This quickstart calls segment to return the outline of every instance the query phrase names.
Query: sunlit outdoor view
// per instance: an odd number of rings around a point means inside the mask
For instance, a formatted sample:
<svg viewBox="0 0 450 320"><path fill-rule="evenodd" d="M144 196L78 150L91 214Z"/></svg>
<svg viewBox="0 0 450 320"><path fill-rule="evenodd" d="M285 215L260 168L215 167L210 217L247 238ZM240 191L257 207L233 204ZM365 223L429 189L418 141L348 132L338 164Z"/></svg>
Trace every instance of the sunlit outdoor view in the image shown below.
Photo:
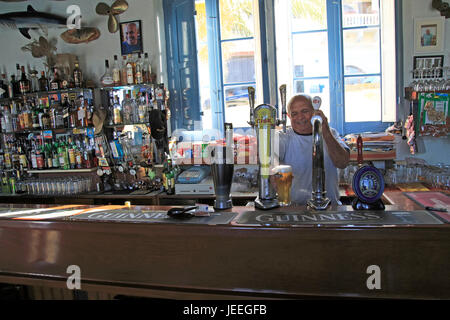
<svg viewBox="0 0 450 320"><path fill-rule="evenodd" d="M344 72L345 82L345 121L349 122L370 121L381 121L381 87L380 66L381 62L380 58L379 5L379 0L364 1L362 0L343 0L344 52L344 60L345 68Z"/></svg>
<svg viewBox="0 0 450 320"><path fill-rule="evenodd" d="M381 121L380 57L379 24L379 5L378 0L342 0L343 47L344 63L343 69L344 79L345 122L365 121ZM319 95L323 101L322 108L326 115L329 116L330 101L329 94L329 56L326 5L326 0L291 0L292 19L291 23L292 37L292 56L294 85L292 89L293 93L305 93L312 96ZM281 33L277 33L278 38Z"/></svg>
<svg viewBox="0 0 450 320"><path fill-rule="evenodd" d="M323 102L321 108L328 117L330 116L330 90L343 90L344 104L345 122L381 121L381 77L379 0L342 0L342 55L342 59L330 60L330 32L327 25L327 0L276 0L275 4L278 11L283 10L288 22L277 20L276 26L278 85L288 83L288 100L293 94L303 93L321 97ZM201 103L204 127L209 129L214 117L233 123L234 127L248 127L249 111L247 87L252 86L258 90L255 74L255 51L258 55L255 44L254 8L252 0L219 0L220 32L212 38L220 44L221 64L214 67L217 72L222 71L221 90L225 116L221 118L222 107L212 108L211 99L217 99L217 92L210 91L210 67L208 61L208 22L206 17L205 0L196 0L197 43ZM334 79L334 87L330 88L330 69L337 69L344 79Z"/></svg>
<svg viewBox="0 0 450 320"><path fill-rule="evenodd" d="M225 122L233 123L233 127L248 127L249 116L248 85L257 88L255 76L255 49L253 11L253 0L225 0L219 1L220 19L220 39L216 39L221 43L222 66L216 66L217 70L221 69L223 74L222 85L222 92L225 105ZM212 117L220 110L212 111L211 106L211 98L209 80L209 73L207 39L207 26L205 4L204 0L196 1L196 8L197 14L196 18L198 39L197 38L198 59L202 109L203 113L203 122L212 123Z"/></svg>

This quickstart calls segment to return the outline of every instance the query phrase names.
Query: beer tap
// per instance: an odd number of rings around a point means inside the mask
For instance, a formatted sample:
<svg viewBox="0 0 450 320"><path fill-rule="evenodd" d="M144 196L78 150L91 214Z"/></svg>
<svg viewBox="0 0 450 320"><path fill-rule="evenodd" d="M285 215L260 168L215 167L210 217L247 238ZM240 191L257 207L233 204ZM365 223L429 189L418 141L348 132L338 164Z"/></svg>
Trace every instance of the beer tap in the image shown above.
<svg viewBox="0 0 450 320"><path fill-rule="evenodd" d="M325 210L330 203L330 199L326 197L325 182L324 156L323 149L322 117L318 115L316 115L311 118L311 122L313 129L313 142L312 165L312 198L306 202L308 206L316 210ZM312 102L314 110L319 110L322 101L319 96L314 97Z"/></svg>
<svg viewBox="0 0 450 320"><path fill-rule="evenodd" d="M271 171L273 163L272 154L272 141L274 137L275 127L279 121L277 118L277 111L275 107L267 104L262 104L255 108L254 109L255 101L254 88L250 87L248 89L249 94L250 116L250 121L249 123L256 132L257 140L257 154L259 170L258 173L258 181L259 193L258 197L255 201L255 207L260 209L267 210L279 207L279 201L275 189L270 180Z"/></svg>
<svg viewBox="0 0 450 320"><path fill-rule="evenodd" d="M283 133L286 133L287 116L286 105L286 84L284 84L279 87L281 101L282 107L282 119L278 121L278 125L280 125L280 123L283 127Z"/></svg>
<svg viewBox="0 0 450 320"><path fill-rule="evenodd" d="M248 87L248 92L250 107L250 120L248 123L253 129L255 125L254 112L255 106L254 108L255 100L255 89L252 87Z"/></svg>

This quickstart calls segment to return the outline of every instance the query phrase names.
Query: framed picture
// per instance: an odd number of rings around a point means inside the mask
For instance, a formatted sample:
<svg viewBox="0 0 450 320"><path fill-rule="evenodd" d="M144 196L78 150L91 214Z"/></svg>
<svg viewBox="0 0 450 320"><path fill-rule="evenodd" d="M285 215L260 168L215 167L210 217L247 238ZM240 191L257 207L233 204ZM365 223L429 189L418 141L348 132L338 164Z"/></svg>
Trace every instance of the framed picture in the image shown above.
<svg viewBox="0 0 450 320"><path fill-rule="evenodd" d="M120 23L120 34L121 56L134 53L143 53L142 40L141 20L136 20L134 21L124 22Z"/></svg>
<svg viewBox="0 0 450 320"><path fill-rule="evenodd" d="M444 56L442 55L436 55L434 56L414 56L414 59L413 64L414 70L429 70L433 68L440 68L439 71L439 77L443 77ZM432 77L431 73L424 72L422 76L422 78L428 78ZM413 73L414 77L415 78L419 78L419 74L417 73Z"/></svg>
<svg viewBox="0 0 450 320"><path fill-rule="evenodd" d="M427 53L442 52L444 48L445 30L444 23L445 25L445 17L434 17L432 18L415 18L414 22L415 28L414 43L415 41L415 53Z"/></svg>

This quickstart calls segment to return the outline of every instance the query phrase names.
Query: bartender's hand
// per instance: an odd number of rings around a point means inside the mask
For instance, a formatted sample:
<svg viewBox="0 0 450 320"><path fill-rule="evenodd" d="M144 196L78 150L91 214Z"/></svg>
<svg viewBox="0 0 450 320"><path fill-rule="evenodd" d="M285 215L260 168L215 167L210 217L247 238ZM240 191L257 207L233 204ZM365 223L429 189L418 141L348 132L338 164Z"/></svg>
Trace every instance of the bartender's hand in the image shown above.
<svg viewBox="0 0 450 320"><path fill-rule="evenodd" d="M330 130L327 117L325 115L322 110L316 110L313 112L313 116L317 115L321 117L322 119L322 128L328 131L329 132Z"/></svg>

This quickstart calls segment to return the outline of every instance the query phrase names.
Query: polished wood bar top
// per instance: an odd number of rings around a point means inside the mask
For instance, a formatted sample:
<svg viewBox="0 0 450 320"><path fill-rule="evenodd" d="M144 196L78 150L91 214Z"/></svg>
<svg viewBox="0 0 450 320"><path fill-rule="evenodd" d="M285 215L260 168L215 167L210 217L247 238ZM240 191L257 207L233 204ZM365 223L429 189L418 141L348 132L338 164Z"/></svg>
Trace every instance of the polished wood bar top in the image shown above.
<svg viewBox="0 0 450 320"><path fill-rule="evenodd" d="M236 222L246 213L256 210L252 207L234 207L223 215L236 213L228 223L214 225L188 222L158 223L76 220L73 216L51 217L44 220L0 218L0 282L57 287L65 288L68 276L67 267L73 265L80 266L82 289L159 298L194 299L296 298L327 297L350 298L404 298L421 299L450 298L450 233L449 224L385 225L312 224L308 225L241 225ZM424 209L399 192L386 192L385 197L392 205L387 205L387 210L415 211ZM0 207L23 211L54 208L54 205L4 204ZM379 267L381 286L378 290L368 286L371 265ZM306 208L299 206L260 212L266 214L305 212ZM131 209L165 212L169 206L131 206ZM81 205L75 209L80 211L101 209L109 206L91 206ZM326 212L337 210L352 213L351 206L330 207ZM115 206L116 211L126 214L127 206Z"/></svg>

